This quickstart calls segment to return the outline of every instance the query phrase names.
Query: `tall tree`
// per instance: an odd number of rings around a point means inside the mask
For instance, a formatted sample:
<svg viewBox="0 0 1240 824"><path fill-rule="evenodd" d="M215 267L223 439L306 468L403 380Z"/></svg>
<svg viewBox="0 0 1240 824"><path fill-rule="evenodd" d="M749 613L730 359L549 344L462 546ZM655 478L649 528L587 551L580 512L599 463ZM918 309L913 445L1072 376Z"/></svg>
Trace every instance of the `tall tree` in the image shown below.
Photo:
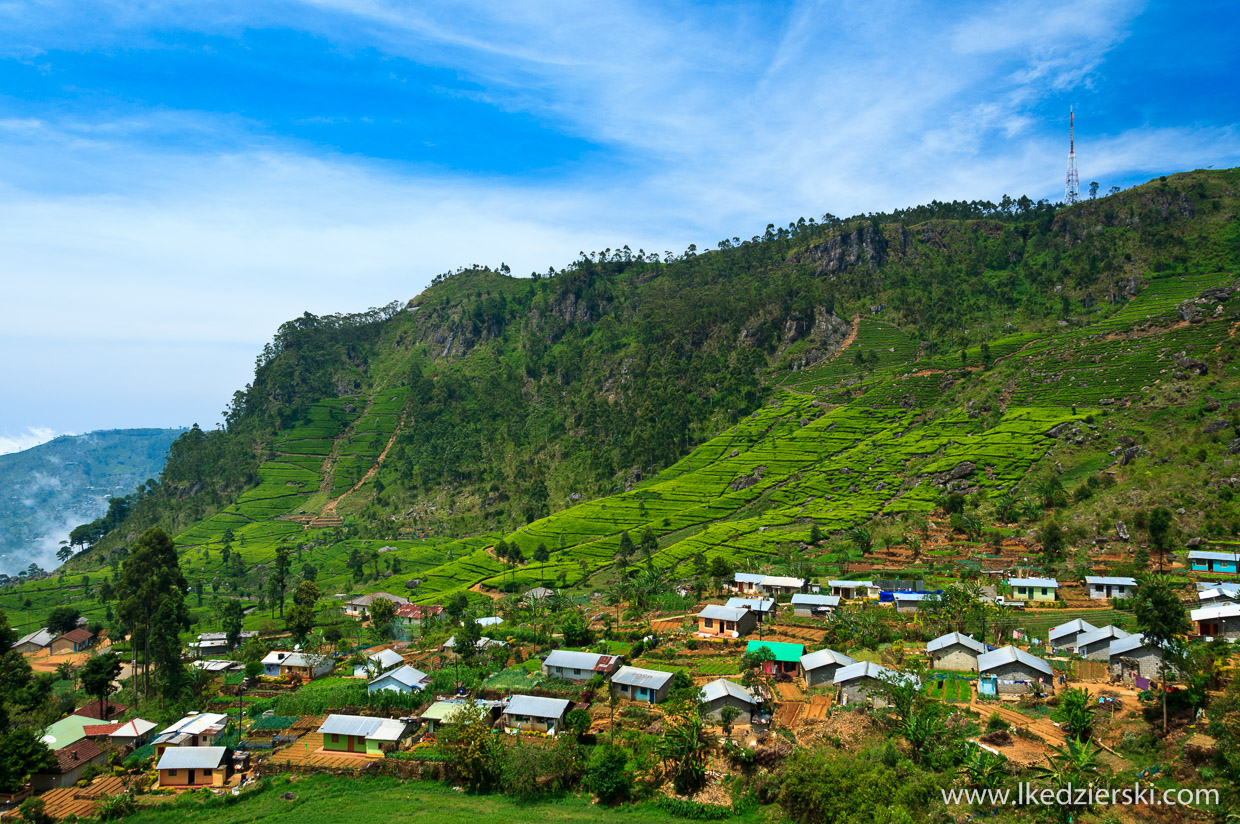
<svg viewBox="0 0 1240 824"><path fill-rule="evenodd" d="M106 713L107 699L116 689L115 681L122 671L122 665L119 657L115 652L92 656L83 666L79 674L83 690L89 695L98 699L101 712Z"/></svg>
<svg viewBox="0 0 1240 824"><path fill-rule="evenodd" d="M240 641L242 629L244 610L239 600L232 598L225 601L222 610L222 628L226 635L226 644L228 649L233 649L237 647Z"/></svg>
<svg viewBox="0 0 1240 824"><path fill-rule="evenodd" d="M306 580L299 584L293 595L293 605L288 612L286 619L286 626L297 642L302 644L313 629L315 620L315 608L321 592L316 584L312 581ZM372 616L374 607L372 603Z"/></svg>
<svg viewBox="0 0 1240 824"><path fill-rule="evenodd" d="M1188 634L1191 628L1184 605L1180 600L1170 582L1160 575L1143 580L1136 590L1133 601L1133 608L1137 623L1146 643L1156 647L1161 651L1160 669L1162 683L1163 727L1164 735L1167 730L1167 695L1166 686L1169 655L1174 655L1180 647L1180 636Z"/></svg>
<svg viewBox="0 0 1240 824"><path fill-rule="evenodd" d="M77 627L78 620L81 616L81 611L74 607L64 606L58 606L50 611L46 620L46 626L49 631L58 635L68 632Z"/></svg>
<svg viewBox="0 0 1240 824"><path fill-rule="evenodd" d="M1151 544L1158 555L1159 573L1162 574L1164 567L1164 556L1170 547L1172 527L1174 523L1173 514L1169 508L1160 506L1151 511L1149 517L1148 528Z"/></svg>
<svg viewBox="0 0 1240 824"><path fill-rule="evenodd" d="M161 681L164 695L169 698L178 692L184 677L184 668L181 663L179 633L189 627L189 615L184 600L187 584L181 571L175 546L171 538L160 528L151 528L140 536L123 564L117 586L120 620L131 636L131 646L135 655L142 649L142 686L144 695L149 695L152 665Z"/></svg>
<svg viewBox="0 0 1240 824"><path fill-rule="evenodd" d="M274 588L278 597L280 617L284 617L284 609L285 595L290 564L288 549L281 545L276 547L276 555L273 573Z"/></svg>

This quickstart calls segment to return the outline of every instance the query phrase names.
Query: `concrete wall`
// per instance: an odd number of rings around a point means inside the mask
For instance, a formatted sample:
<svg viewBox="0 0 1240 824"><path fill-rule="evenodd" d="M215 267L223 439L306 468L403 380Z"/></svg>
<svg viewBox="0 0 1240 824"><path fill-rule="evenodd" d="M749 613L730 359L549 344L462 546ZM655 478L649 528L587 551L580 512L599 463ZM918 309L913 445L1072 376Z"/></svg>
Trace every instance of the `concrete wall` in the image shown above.
<svg viewBox="0 0 1240 824"><path fill-rule="evenodd" d="M666 700L671 688L670 680L656 691L647 688L611 683L611 689L612 693L626 699L647 703L661 703ZM627 691L620 688L627 686Z"/></svg>
<svg viewBox="0 0 1240 824"><path fill-rule="evenodd" d="M875 708L882 708L888 705L881 692L882 686L881 682L871 678L864 677L850 681L841 687L841 702L846 705L860 703L864 704L870 700Z"/></svg>
<svg viewBox="0 0 1240 824"><path fill-rule="evenodd" d="M550 719L533 716L516 716L504 713L502 717L503 726L507 729L519 729L527 731L532 731L546 732L553 727L558 731L563 728L563 717L556 719Z"/></svg>
<svg viewBox="0 0 1240 824"><path fill-rule="evenodd" d="M583 669L577 670L570 668L557 666L549 667L543 663L542 670L544 676L552 676L568 680L584 682L591 680L595 674L594 670L589 670Z"/></svg>
<svg viewBox="0 0 1240 824"><path fill-rule="evenodd" d="M741 723L749 723L752 719L752 714L755 708L754 706L737 697L730 695L726 695L704 704L704 714L718 719L724 707L729 706L735 707L740 713L736 720Z"/></svg>
<svg viewBox="0 0 1240 824"><path fill-rule="evenodd" d="M174 770L159 770L159 782L162 787L185 787L222 786L226 776L226 768L222 766L218 769L192 769L181 768ZM193 782L189 782L192 774Z"/></svg>
<svg viewBox="0 0 1240 824"><path fill-rule="evenodd" d="M953 644L947 647L932 652L932 658L935 668L960 671L977 671L977 653L971 649L961 644Z"/></svg>
<svg viewBox="0 0 1240 824"><path fill-rule="evenodd" d="M804 672L807 688L817 686L825 685L833 682L836 672L840 669L840 665L834 664L829 664Z"/></svg>
<svg viewBox="0 0 1240 824"><path fill-rule="evenodd" d="M323 749L335 752L347 752L364 753L368 751L367 739L363 736L352 736L340 734L323 734ZM349 741L352 740L353 750L349 749Z"/></svg>
<svg viewBox="0 0 1240 824"><path fill-rule="evenodd" d="M1030 587L1012 587L1013 592L1012 597L1018 600L1035 601L1055 601L1057 589L1053 588Z"/></svg>
<svg viewBox="0 0 1240 824"><path fill-rule="evenodd" d="M743 636L753 631L757 625L757 619L753 613L745 610L740 619L734 622L699 617L697 620L698 632L705 635L730 638Z"/></svg>
<svg viewBox="0 0 1240 824"><path fill-rule="evenodd" d="M1079 649L1077 653L1088 660L1094 660L1107 661L1110 643L1116 639L1106 639L1092 643L1087 648Z"/></svg>
<svg viewBox="0 0 1240 824"><path fill-rule="evenodd" d="M1199 621L1197 625L1201 634L1232 639L1240 638L1240 616L1230 616L1209 621Z"/></svg>
<svg viewBox="0 0 1240 824"><path fill-rule="evenodd" d="M1000 694L1026 694L1029 690L1029 685L1021 683L1005 684L1002 681L1042 681L1044 691L1048 693L1053 692L1053 676L1049 676L1019 662L1011 662L988 670L981 674L997 677L1000 682L997 687Z"/></svg>
<svg viewBox="0 0 1240 824"><path fill-rule="evenodd" d="M1162 652L1154 648L1140 647L1111 659L1111 673L1117 677L1130 678L1134 668L1127 662L1135 662L1137 674L1148 679L1156 679L1161 676ZM1168 673L1173 670L1169 666Z"/></svg>

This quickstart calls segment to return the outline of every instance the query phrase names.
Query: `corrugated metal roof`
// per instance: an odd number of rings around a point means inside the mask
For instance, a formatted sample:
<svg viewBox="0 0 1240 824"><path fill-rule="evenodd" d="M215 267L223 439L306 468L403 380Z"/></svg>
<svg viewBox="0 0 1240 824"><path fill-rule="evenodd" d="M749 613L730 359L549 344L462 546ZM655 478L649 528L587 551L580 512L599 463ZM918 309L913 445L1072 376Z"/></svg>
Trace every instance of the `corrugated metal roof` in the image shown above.
<svg viewBox="0 0 1240 824"><path fill-rule="evenodd" d="M1141 633L1136 635L1132 635L1112 641L1108 649L1108 656L1113 657L1134 651L1144 646L1148 646L1154 648L1152 644L1148 644Z"/></svg>
<svg viewBox="0 0 1240 824"><path fill-rule="evenodd" d="M729 621L740 621L748 611L743 609L714 604L710 604L700 611L696 617L701 618Z"/></svg>
<svg viewBox="0 0 1240 824"><path fill-rule="evenodd" d="M758 640L752 640L747 643L746 654L753 653L763 647L769 649L774 656L774 660L779 662L798 663L805 650L804 645L799 643L777 642Z"/></svg>
<svg viewBox="0 0 1240 824"><path fill-rule="evenodd" d="M425 721L436 721L447 722L451 720L454 715L462 709L472 705L488 710L501 705L501 702L493 701L458 699L448 699L435 702L422 713L420 717Z"/></svg>
<svg viewBox="0 0 1240 824"><path fill-rule="evenodd" d="M757 612L768 612L774 609L777 602L773 599L733 597L728 599L725 606L730 608L747 609Z"/></svg>
<svg viewBox="0 0 1240 824"><path fill-rule="evenodd" d="M161 735L167 734L180 733L191 735L197 735L217 727L222 728L227 720L227 715L220 713L199 713L185 717L181 720L161 731Z"/></svg>
<svg viewBox="0 0 1240 824"><path fill-rule="evenodd" d="M873 587L873 582L864 580L829 580L828 585L833 588L841 588L850 589L863 587L868 588Z"/></svg>
<svg viewBox="0 0 1240 824"><path fill-rule="evenodd" d="M977 662L979 673L1009 663L1019 663L1039 671L1048 676L1052 676L1052 667L1044 660L1025 651L1009 645L980 655Z"/></svg>
<svg viewBox="0 0 1240 824"><path fill-rule="evenodd" d="M1230 603L1196 609L1191 611L1190 615L1191 621L1212 620L1223 618L1240 616L1240 604Z"/></svg>
<svg viewBox="0 0 1240 824"><path fill-rule="evenodd" d="M166 749L160 758L157 766L157 770L174 769L217 769L223 761L227 747L171 747Z"/></svg>
<svg viewBox="0 0 1240 824"><path fill-rule="evenodd" d="M49 645L56 636L46 628L43 628L28 634L17 641L15 645L20 645L28 643L33 643L44 647Z"/></svg>
<svg viewBox="0 0 1240 824"><path fill-rule="evenodd" d="M751 692L740 684L721 678L705 684L700 690L701 700L707 702L730 696L756 706L756 702Z"/></svg>
<svg viewBox="0 0 1240 824"><path fill-rule="evenodd" d="M1192 550L1188 554L1189 560L1212 560L1235 561L1240 560L1240 553Z"/></svg>
<svg viewBox="0 0 1240 824"><path fill-rule="evenodd" d="M1104 585L1136 587L1136 579L1128 577L1086 576L1085 580L1087 584L1092 585L1099 584Z"/></svg>
<svg viewBox="0 0 1240 824"><path fill-rule="evenodd" d="M793 595L790 602L795 606L803 605L835 607L839 605L841 600L840 596L828 595L798 593Z"/></svg>
<svg viewBox="0 0 1240 824"><path fill-rule="evenodd" d="M958 644L966 647L980 654L985 652L985 645L970 636L957 632L953 632L937 637L926 645L927 652L931 652Z"/></svg>
<svg viewBox="0 0 1240 824"><path fill-rule="evenodd" d="M322 734L331 734L367 737L378 728L382 719L377 718L347 715L338 715L334 714L328 716L317 731Z"/></svg>
<svg viewBox="0 0 1240 824"><path fill-rule="evenodd" d="M1008 579L1008 584L1013 587L1028 587L1057 588L1060 586L1057 580L1053 578L1034 578L1014 578Z"/></svg>
<svg viewBox="0 0 1240 824"><path fill-rule="evenodd" d="M390 649L385 649L380 651L371 653L367 655L368 659L375 661L385 667L390 667L403 663L404 659L400 654Z"/></svg>
<svg viewBox="0 0 1240 824"><path fill-rule="evenodd" d="M1074 633L1089 632L1098 628L1079 618L1051 628L1048 632L1048 640L1054 640Z"/></svg>
<svg viewBox="0 0 1240 824"><path fill-rule="evenodd" d="M763 574L747 573L741 573L735 573L734 580L737 583L745 583L760 584L765 576Z"/></svg>
<svg viewBox="0 0 1240 824"><path fill-rule="evenodd" d="M427 674L409 665L405 665L398 668L382 674L371 681L369 685L372 686L386 679L391 679L412 688L421 689L428 678Z"/></svg>
<svg viewBox="0 0 1240 824"><path fill-rule="evenodd" d="M912 673L898 672L869 661L861 661L838 669L833 682L838 685L862 678L871 678L877 680L890 682L891 681L919 684L920 680Z"/></svg>
<svg viewBox="0 0 1240 824"><path fill-rule="evenodd" d="M831 649L823 649L801 656L800 661L802 668L808 672L821 667L830 665L849 666L857 662L849 656Z"/></svg>
<svg viewBox="0 0 1240 824"><path fill-rule="evenodd" d="M768 576L763 577L762 581L760 582L762 586L773 586L799 588L804 586L804 579L785 576Z"/></svg>
<svg viewBox="0 0 1240 824"><path fill-rule="evenodd" d="M600 665L602 659L611 659L612 656L580 651L562 650L555 650L548 655L544 662L546 666L593 671Z"/></svg>
<svg viewBox="0 0 1240 824"><path fill-rule="evenodd" d="M1076 638L1075 644L1078 649L1088 646L1103 640L1128 637L1129 633L1119 628L1112 625L1108 625L1082 634Z"/></svg>
<svg viewBox="0 0 1240 824"><path fill-rule="evenodd" d="M570 705L569 700L525 695L513 695L507 699L507 703L504 710L505 714L512 715L529 716L548 719L555 719L561 717L567 710Z"/></svg>
<svg viewBox="0 0 1240 824"><path fill-rule="evenodd" d="M658 689L669 682L673 678L673 673L627 666L622 666L611 679L614 683Z"/></svg>

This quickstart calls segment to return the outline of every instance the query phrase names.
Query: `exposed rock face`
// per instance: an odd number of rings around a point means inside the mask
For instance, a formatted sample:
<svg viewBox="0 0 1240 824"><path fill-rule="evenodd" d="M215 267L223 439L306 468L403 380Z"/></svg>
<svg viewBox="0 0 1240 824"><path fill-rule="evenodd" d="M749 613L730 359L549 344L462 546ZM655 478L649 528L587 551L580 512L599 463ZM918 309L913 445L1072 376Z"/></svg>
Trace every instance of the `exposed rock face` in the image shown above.
<svg viewBox="0 0 1240 824"><path fill-rule="evenodd" d="M734 491L742 490L750 487L757 483L764 475L766 471L766 466L757 466L751 474L746 474L739 477L732 481L729 486Z"/></svg>
<svg viewBox="0 0 1240 824"><path fill-rule="evenodd" d="M822 243L810 247L806 251L809 260L817 264L818 273L822 275L833 275L864 262L873 268L880 266L887 258L887 240L873 226L865 225L853 231L833 236Z"/></svg>
<svg viewBox="0 0 1240 824"><path fill-rule="evenodd" d="M1130 539L1130 535L1126 522L1120 521L1116 523L1115 528L1118 536L1122 539L1126 541Z"/></svg>
<svg viewBox="0 0 1240 824"><path fill-rule="evenodd" d="M1197 375L1201 376L1208 374L1208 367L1204 362L1190 357L1182 357L1177 362L1180 367Z"/></svg>

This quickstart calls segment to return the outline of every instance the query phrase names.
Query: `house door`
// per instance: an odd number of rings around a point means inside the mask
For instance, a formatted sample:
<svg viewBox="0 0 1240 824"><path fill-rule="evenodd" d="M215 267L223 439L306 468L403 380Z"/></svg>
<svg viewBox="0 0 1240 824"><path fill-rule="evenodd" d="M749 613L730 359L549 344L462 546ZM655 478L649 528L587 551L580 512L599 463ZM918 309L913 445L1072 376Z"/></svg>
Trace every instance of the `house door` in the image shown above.
<svg viewBox="0 0 1240 824"><path fill-rule="evenodd" d="M355 751L354 742L354 736L348 735L350 736L346 736L347 744L347 751L351 753Z"/></svg>
<svg viewBox="0 0 1240 824"><path fill-rule="evenodd" d="M195 769L188 769L187 784L190 785L195 785Z"/></svg>

